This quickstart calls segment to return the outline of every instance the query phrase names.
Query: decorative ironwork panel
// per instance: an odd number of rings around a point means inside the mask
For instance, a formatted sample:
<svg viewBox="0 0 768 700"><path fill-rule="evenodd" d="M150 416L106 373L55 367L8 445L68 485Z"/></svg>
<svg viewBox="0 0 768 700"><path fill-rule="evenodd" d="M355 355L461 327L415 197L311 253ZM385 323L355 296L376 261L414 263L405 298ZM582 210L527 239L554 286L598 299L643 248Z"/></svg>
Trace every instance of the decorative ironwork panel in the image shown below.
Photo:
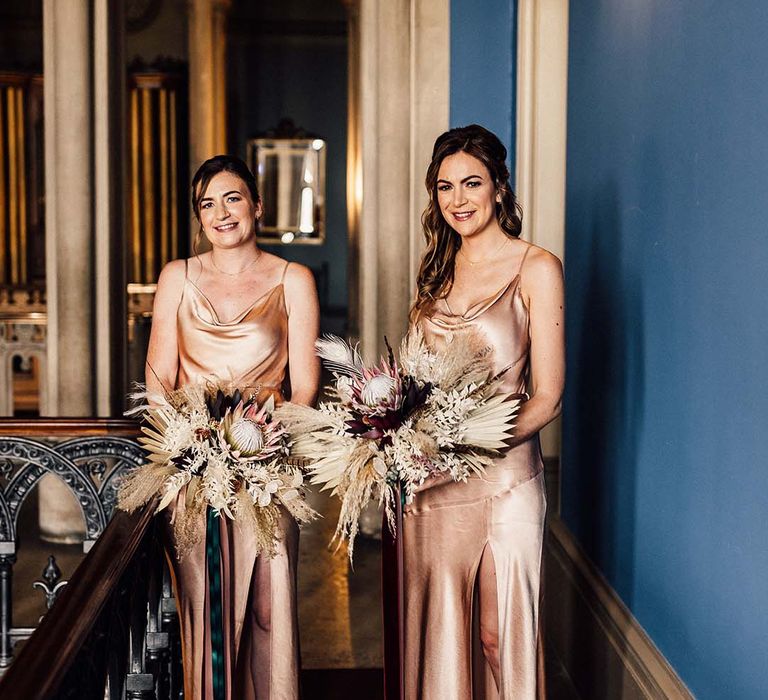
<svg viewBox="0 0 768 700"><path fill-rule="evenodd" d="M0 541L15 542L18 515L24 501L46 473L55 474L70 488L82 510L85 523L87 540L94 540L101 534L115 506L120 476L145 462L145 454L137 443L131 439L114 437L80 437L55 444L18 437L0 437Z"/></svg>
<svg viewBox="0 0 768 700"><path fill-rule="evenodd" d="M107 519L111 516L117 501L117 492L121 477L133 468L140 466L146 462L146 455L143 449L133 440L125 438L107 437L89 437L72 439L59 444L55 449L79 467L83 472L88 474L96 487Z"/></svg>

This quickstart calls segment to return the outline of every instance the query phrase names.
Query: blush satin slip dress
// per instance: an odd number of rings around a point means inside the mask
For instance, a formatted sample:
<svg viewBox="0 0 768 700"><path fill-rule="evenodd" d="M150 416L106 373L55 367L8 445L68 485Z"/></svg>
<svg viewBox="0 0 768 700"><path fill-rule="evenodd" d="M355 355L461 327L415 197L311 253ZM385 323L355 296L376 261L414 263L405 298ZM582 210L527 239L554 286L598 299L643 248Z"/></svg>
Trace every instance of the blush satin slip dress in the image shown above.
<svg viewBox="0 0 768 700"><path fill-rule="evenodd" d="M472 477L465 483L439 481L425 484L404 512L404 567L405 642L404 665L405 700L483 699L528 700L544 697L539 607L543 537L546 502L538 434L502 454L482 477ZM420 321L427 342L435 348L449 347L454 334L469 330L481 331L494 351L494 368L497 372L508 367L501 390L512 393L525 393L529 371L529 315L520 290L520 274L528 248L514 277L499 292L471 306L463 315L453 314L444 299L437 302ZM485 658L476 650L477 634L473 634L473 604L480 561L485 554L493 556L497 580L500 680L498 692ZM473 655L478 661L473 679Z"/></svg>
<svg viewBox="0 0 768 700"><path fill-rule="evenodd" d="M284 512L281 521L282 535L274 558L257 555L251 535L224 516L215 519L220 529L222 635L224 680L223 697L227 700L296 700L299 696L299 649L296 590L298 528L293 518ZM189 263L177 315L179 364L178 387L201 378L233 379L244 394L255 392L260 402L271 396L280 403L288 362L288 322L283 287L287 262L280 282L257 299L233 319L222 323L210 301L189 277ZM207 571L205 538L179 561L174 548L170 521L166 529L171 569L181 625L185 695L190 700L214 698L209 576ZM167 522L185 505L185 487L168 509Z"/></svg>

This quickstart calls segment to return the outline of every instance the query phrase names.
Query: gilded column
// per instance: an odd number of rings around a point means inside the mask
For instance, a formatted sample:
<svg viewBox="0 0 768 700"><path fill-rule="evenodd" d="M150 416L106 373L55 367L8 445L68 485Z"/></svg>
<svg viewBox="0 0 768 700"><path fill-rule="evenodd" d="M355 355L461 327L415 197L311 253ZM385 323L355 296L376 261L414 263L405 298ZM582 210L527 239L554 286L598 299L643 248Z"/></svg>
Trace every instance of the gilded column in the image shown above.
<svg viewBox="0 0 768 700"><path fill-rule="evenodd" d="M347 199L348 261L348 324L350 336L360 339L360 304L359 300L360 280L360 223L362 199L362 155L361 151L360 92L360 15L359 0L343 0L347 13L348 37L348 86L346 195Z"/></svg>
<svg viewBox="0 0 768 700"><path fill-rule="evenodd" d="M231 4L231 0L190 0L188 25L189 37L189 109L190 163L191 175L204 160L217 154L226 152L226 53L227 15ZM191 231L192 241L197 229L193 226Z"/></svg>

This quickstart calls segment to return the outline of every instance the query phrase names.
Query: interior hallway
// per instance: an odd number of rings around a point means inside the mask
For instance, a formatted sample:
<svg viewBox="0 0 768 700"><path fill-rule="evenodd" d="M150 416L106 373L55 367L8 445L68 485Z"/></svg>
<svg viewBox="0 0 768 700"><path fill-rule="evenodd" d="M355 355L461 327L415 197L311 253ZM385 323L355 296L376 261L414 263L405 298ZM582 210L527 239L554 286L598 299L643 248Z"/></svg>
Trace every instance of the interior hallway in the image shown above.
<svg viewBox="0 0 768 700"><path fill-rule="evenodd" d="M329 547L339 512L338 500L324 494L312 493L311 504L323 516L310 526L303 529L300 541L299 576L299 604L304 700L375 700L383 698L380 541L361 535L356 543L354 569L350 567L345 548L335 551L335 546ZM33 626L45 611L43 593L31 585L40 578L49 554L54 555L65 579L70 576L82 557L80 544L53 544L39 539L37 520L37 500L31 497L21 514L18 560L14 568L14 621L16 625ZM580 700L579 696L553 646L548 644L546 650L548 693L549 700ZM547 472L549 504L557 504L557 471L553 468ZM551 617L546 619L549 625L557 625L557 620Z"/></svg>

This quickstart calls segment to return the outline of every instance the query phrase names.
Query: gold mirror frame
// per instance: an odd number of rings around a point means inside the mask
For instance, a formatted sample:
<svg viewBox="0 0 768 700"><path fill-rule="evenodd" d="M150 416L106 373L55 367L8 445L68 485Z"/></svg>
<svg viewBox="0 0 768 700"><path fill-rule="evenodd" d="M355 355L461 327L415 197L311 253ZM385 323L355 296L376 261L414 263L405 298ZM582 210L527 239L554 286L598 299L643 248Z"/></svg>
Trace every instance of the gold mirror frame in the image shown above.
<svg viewBox="0 0 768 700"><path fill-rule="evenodd" d="M258 236L261 243L289 245L304 244L316 245L324 243L326 233L325 198L326 142L319 138L291 138L266 137L250 139L247 144L249 165L256 178L264 209Z"/></svg>

